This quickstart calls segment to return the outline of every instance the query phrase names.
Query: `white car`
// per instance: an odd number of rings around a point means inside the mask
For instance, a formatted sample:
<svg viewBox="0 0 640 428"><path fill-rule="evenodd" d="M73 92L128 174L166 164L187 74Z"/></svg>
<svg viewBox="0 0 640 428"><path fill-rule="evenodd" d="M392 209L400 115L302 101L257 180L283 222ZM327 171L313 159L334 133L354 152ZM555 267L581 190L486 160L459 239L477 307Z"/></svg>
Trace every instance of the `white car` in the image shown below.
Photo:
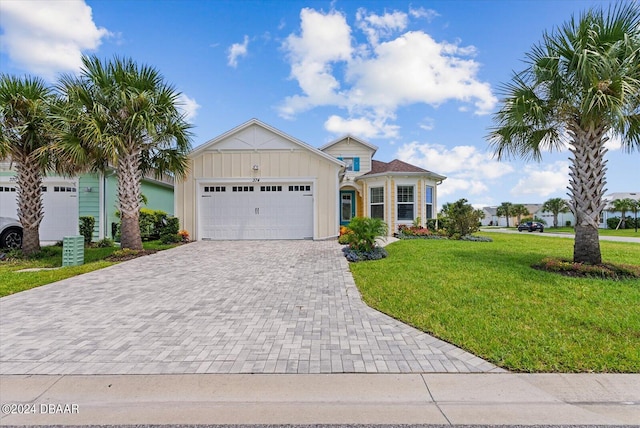
<svg viewBox="0 0 640 428"><path fill-rule="evenodd" d="M21 248L22 244L23 232L22 226L18 220L10 217L0 217L0 248L5 248L16 249Z"/></svg>

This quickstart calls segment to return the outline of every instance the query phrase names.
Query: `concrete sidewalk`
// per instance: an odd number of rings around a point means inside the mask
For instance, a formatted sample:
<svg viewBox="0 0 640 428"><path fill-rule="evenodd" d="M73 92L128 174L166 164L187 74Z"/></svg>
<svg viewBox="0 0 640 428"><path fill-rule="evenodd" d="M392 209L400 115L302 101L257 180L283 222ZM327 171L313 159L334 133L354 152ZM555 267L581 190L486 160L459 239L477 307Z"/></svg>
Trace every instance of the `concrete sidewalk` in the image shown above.
<svg viewBox="0 0 640 428"><path fill-rule="evenodd" d="M211 374L207 375L8 375L0 376L0 395L3 406L0 425L107 424L410 424L567 425L637 425L640 421L640 375L632 374L344 374L276 375ZM7 404L27 405L34 414L5 414L13 410ZM66 410L71 414L51 414Z"/></svg>

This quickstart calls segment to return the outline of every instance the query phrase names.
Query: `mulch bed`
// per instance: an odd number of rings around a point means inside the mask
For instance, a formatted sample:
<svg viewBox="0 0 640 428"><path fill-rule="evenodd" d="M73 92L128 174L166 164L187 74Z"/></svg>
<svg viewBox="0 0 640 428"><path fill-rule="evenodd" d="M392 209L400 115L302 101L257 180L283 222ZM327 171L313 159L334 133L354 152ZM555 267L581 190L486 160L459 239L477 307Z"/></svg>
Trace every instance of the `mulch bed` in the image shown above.
<svg viewBox="0 0 640 428"><path fill-rule="evenodd" d="M109 261L116 262L131 260L140 257L156 253L159 250L142 250L134 253L130 253L122 255L111 255L105 259Z"/></svg>
<svg viewBox="0 0 640 428"><path fill-rule="evenodd" d="M535 269L555 273L569 277L602 279L617 280L640 279L640 266L606 263L595 265L580 263L575 263L571 260L551 258L545 258L539 264L531 265Z"/></svg>

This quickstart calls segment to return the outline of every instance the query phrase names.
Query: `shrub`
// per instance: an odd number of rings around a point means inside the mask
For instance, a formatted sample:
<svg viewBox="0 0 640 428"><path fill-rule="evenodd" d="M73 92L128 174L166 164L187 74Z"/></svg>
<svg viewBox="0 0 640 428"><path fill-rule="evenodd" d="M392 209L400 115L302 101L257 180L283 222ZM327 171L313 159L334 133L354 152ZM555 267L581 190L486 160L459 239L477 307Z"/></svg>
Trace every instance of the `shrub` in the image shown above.
<svg viewBox="0 0 640 428"><path fill-rule="evenodd" d="M118 258L126 257L131 256L135 256L141 253L141 251L127 248L123 249L117 250L113 252L111 257Z"/></svg>
<svg viewBox="0 0 640 428"><path fill-rule="evenodd" d="M161 243L166 244L168 244L182 242L182 235L181 235L177 233L175 234L165 234L161 235L160 239Z"/></svg>
<svg viewBox="0 0 640 428"><path fill-rule="evenodd" d="M565 223L566 228L567 227L571 227L572 225L571 221L569 220L568 219Z"/></svg>
<svg viewBox="0 0 640 428"><path fill-rule="evenodd" d="M635 228L635 220L633 217L627 216L624 223L619 225L621 230L625 225L625 229L631 229ZM614 217L612 218L608 218L607 221L607 228L610 229L616 229L617 226L620 221L620 217Z"/></svg>
<svg viewBox="0 0 640 428"><path fill-rule="evenodd" d="M349 244L352 249L363 252L371 252L376 246L376 241L379 237L386 236L388 229L387 224L380 219L365 217L356 217L351 220L348 227L352 232L352 234L345 234L349 236L348 241Z"/></svg>
<svg viewBox="0 0 640 428"><path fill-rule="evenodd" d="M415 226L417 225L412 226L400 225L398 228L398 238L402 239L413 238L426 238L434 234L427 228L419 226Z"/></svg>
<svg viewBox="0 0 640 428"><path fill-rule="evenodd" d="M445 203L442 209L442 214L446 219L446 228L449 236L458 236L458 238L464 235L470 234L479 230L480 222L484 215L483 210L474 209L472 205L467 203L466 199L463 198L453 203Z"/></svg>
<svg viewBox="0 0 640 428"><path fill-rule="evenodd" d="M477 242L494 242L491 238L479 236L469 235L465 235L460 238L460 240L466 241Z"/></svg>
<svg viewBox="0 0 640 428"><path fill-rule="evenodd" d="M108 238L103 238L105 239L100 240L95 243L95 246L99 248L108 248L113 247L115 246L114 241Z"/></svg>
<svg viewBox="0 0 640 428"><path fill-rule="evenodd" d="M348 246L344 246L342 250L346 258L350 262L354 262L370 260L377 260L388 257L387 251L381 247L376 247L369 251L361 251Z"/></svg>
<svg viewBox="0 0 640 428"><path fill-rule="evenodd" d="M156 240L159 239L164 235L174 235L179 233L179 220L177 217L169 216L165 211L159 210L154 210L146 208L141 208L139 215L139 224L142 241ZM120 225L118 225L117 236L120 237ZM120 213L118 212L115 214L120 218Z"/></svg>
<svg viewBox="0 0 640 428"><path fill-rule="evenodd" d="M79 225L80 234L84 236L84 241L85 245L90 244L92 240L95 223L95 218L92 216L82 216L78 219L80 220Z"/></svg>
<svg viewBox="0 0 640 428"><path fill-rule="evenodd" d="M186 230L181 230L177 233L180 235L181 239L182 242L186 243L190 242L190 236L188 231Z"/></svg>

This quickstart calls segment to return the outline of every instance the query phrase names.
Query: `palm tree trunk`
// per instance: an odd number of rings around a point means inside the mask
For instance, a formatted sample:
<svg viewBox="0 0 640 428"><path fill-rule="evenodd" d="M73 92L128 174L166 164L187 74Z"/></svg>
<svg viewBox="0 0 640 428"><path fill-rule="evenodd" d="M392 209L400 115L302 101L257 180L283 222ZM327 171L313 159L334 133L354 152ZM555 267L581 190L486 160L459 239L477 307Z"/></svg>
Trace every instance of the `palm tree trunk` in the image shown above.
<svg viewBox="0 0 640 428"><path fill-rule="evenodd" d="M43 218L43 209L41 185L42 185L42 175L37 161L26 155L24 159L18 159L16 163L17 175L17 186L18 218L23 227L23 237L22 250L25 255L31 255L40 251L39 226Z"/></svg>
<svg viewBox="0 0 640 428"><path fill-rule="evenodd" d="M129 154L120 156L118 163L118 194L119 206L121 214L121 248L126 248L134 250L143 250L139 224L139 212L141 179L141 175L139 170L140 154L140 149L134 150Z"/></svg>
<svg viewBox="0 0 640 428"><path fill-rule="evenodd" d="M604 158L606 151L604 144L607 140L604 136L607 130L604 126L596 127L592 126L586 130L582 129L577 125L573 125L568 131L574 141L570 150L573 155L570 176L570 189L572 198L570 207L576 219L575 232L574 254L573 261L580 263L598 264L602 261L599 243L598 222L605 205L602 200L604 192L606 165Z"/></svg>
<svg viewBox="0 0 640 428"><path fill-rule="evenodd" d="M553 214L554 218L553 222L554 226L554 228L557 228L558 226L558 212L554 212Z"/></svg>

